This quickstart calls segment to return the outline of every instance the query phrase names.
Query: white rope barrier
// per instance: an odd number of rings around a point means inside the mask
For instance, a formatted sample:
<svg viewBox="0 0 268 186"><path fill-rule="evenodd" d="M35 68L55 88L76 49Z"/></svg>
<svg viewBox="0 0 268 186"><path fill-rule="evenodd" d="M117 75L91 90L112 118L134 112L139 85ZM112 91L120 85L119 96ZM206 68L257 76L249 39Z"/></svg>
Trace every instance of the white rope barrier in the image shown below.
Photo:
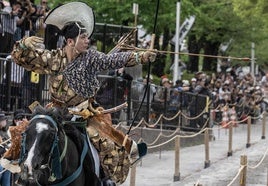
<svg viewBox="0 0 268 186"><path fill-rule="evenodd" d="M243 166L241 166L234 178L232 180L227 186L231 186L241 173L241 171L245 168L244 164Z"/></svg>
<svg viewBox="0 0 268 186"><path fill-rule="evenodd" d="M267 148L264 154L259 162L260 163L258 163L254 166L249 166L248 164L248 168L252 169L256 169L257 168L261 165L265 158L268 152L268 148Z"/></svg>
<svg viewBox="0 0 268 186"><path fill-rule="evenodd" d="M177 127L175 131L168 135L164 135L163 133L162 126L160 126L160 132L159 134L152 143L147 143L148 147L148 149L152 149L160 147L165 145L171 142L178 137L181 138L192 138L197 136L201 134L206 130L216 130L225 129L231 125L236 125L240 123L243 123L249 119L260 119L263 114L264 113L260 113L260 115L255 117L249 116L246 117L241 120L231 121L227 122L224 126L220 126L216 128L211 127L213 128L206 127L208 122L209 122L209 117L206 121L200 131L193 134L189 134L189 132L183 134L183 131L180 130L180 127ZM176 117L180 116L180 115L189 120L193 120L196 119L206 112L206 107L200 114L194 117L188 117L187 115L180 111L176 113L173 117L166 117L162 113L154 124L150 124L146 122L143 119L143 121L147 127L154 127L159 124L162 118L168 121L176 119ZM232 180L227 186L231 186L235 181L241 173L246 166L244 165L240 165L240 167L238 171ZM248 166L248 168L253 169L255 169L262 164L268 152L268 148L267 148L264 154L259 162L254 166ZM169 138L167 140L159 144L155 145L160 138L161 137ZM178 135L174 135L179 132L181 133ZM198 180L195 185L197 184L198 186L199 182ZM163 125L162 122L161 125Z"/></svg>

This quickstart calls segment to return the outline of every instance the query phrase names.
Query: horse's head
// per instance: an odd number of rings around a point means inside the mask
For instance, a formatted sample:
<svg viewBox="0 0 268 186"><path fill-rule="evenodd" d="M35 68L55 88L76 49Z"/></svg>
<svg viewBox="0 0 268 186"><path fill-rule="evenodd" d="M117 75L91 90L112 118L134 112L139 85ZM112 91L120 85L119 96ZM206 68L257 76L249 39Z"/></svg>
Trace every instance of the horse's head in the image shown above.
<svg viewBox="0 0 268 186"><path fill-rule="evenodd" d="M23 135L21 154L21 167L22 169L20 182L24 185L48 185L55 183L65 185L90 185L94 183L93 185L99 185L100 180L95 174L95 165L93 155L89 150L86 136L81 133L80 129L71 124L61 125L62 120L69 121L70 119L65 117L67 115L61 115L53 110L51 112L37 112L30 121L28 126ZM88 171L89 174L87 174L83 171ZM91 175L87 178L86 175ZM85 165L84 161L87 162Z"/></svg>
<svg viewBox="0 0 268 186"><path fill-rule="evenodd" d="M35 179L39 180L43 178L48 178L51 173L51 169L50 164L53 155L54 157L55 148L58 148L58 136L59 126L57 125L58 119L54 114L55 114L54 110L43 110L43 112L39 112L35 113L34 117L31 119L27 128L23 134L23 139L21 148L22 156L21 158L22 162L21 164L22 168L22 176L24 179L35 180Z"/></svg>

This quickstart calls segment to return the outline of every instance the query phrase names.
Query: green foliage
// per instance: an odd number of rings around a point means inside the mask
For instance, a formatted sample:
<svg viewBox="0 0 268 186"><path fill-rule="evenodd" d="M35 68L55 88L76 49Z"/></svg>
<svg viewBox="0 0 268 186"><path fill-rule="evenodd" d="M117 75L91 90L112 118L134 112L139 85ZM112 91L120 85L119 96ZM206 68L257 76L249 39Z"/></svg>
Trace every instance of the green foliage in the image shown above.
<svg viewBox="0 0 268 186"><path fill-rule="evenodd" d="M238 57L250 57L251 49L251 42L255 43L257 63L262 65L268 62L268 54L266 51L267 46L268 16L268 0L181 0L180 23L182 24L185 19L186 18L191 15L196 15L196 20L189 34L192 34L196 36L199 49L198 51L205 51L207 50L202 50L205 45L210 46L215 46L225 42L232 41L227 51L219 55L224 55ZM133 26L135 17L132 13L132 7L133 3L139 4L138 25L142 25L146 29L148 33L152 33L154 27L155 15L157 0L98 0L90 1L88 0L83 2L85 2L93 8L96 18L96 22ZM165 30L168 34L164 39L168 42L173 36L175 32L176 22L176 6L177 0L160 0L156 26L156 35L163 34ZM171 56L167 54L165 61L165 74L168 70L171 62ZM56 1L51 2L54 6L68 1L54 0ZM187 62L188 58L184 56L183 59ZM171 49L168 46L165 50Z"/></svg>

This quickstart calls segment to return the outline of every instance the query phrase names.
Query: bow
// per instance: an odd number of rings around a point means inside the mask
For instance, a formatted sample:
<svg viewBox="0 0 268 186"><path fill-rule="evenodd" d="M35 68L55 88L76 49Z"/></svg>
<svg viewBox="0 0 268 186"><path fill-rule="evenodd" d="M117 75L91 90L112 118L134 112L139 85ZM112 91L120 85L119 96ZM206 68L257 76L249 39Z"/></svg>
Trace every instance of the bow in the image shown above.
<svg viewBox="0 0 268 186"><path fill-rule="evenodd" d="M140 111L145 99L146 94L148 91L149 85L149 81L151 68L151 62L148 63L148 68L147 79L146 86L142 100L137 112L136 113L127 133L127 136L130 132L132 127L133 126L136 119ZM155 14L154 24L153 31L151 38L150 50L153 50L154 46L155 36L157 20L158 16L159 4L159 0L157 0L157 4ZM150 92L147 95L147 104L146 109L148 114L149 113L150 107L150 101L149 103L150 97ZM147 123L149 119L147 114L147 121ZM149 90L150 91L150 88Z"/></svg>

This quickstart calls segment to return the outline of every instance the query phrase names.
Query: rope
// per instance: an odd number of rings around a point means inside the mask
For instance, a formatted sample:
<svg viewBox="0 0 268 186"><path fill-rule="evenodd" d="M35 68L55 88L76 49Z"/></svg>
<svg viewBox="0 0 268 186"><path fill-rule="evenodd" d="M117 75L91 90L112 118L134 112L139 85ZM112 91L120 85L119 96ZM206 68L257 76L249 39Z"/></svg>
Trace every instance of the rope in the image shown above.
<svg viewBox="0 0 268 186"><path fill-rule="evenodd" d="M209 117L206 121L200 131L192 134L187 133L187 134L182 131L180 131L180 127L177 127L175 131L168 135L164 135L163 132L162 127L159 128L161 129L159 134L151 143L147 143L148 147L148 149L152 149L160 147L166 145L177 137L184 138L191 138L199 135L205 131L206 130L217 130L222 129L229 125L232 124L237 124L242 123L249 119L254 117L248 116L242 120L230 121L225 125L225 127L222 126L221 127L213 128L206 127L209 120ZM168 120L169 121L175 119L181 115L182 116L187 119L191 120L192 119L196 119L202 115L206 110L206 107L199 115L194 117L190 117L183 113L181 110L177 112L174 116L170 117L171 118L164 116L162 113L158 118L156 122L157 123L151 124L148 123L142 118L137 127L142 125L143 124L147 127L153 127L157 125L161 120L162 119ZM240 167L234 178L232 180L227 186L231 186L241 173L246 166L244 165L240 165ZM267 147L266 151L259 162L254 166L247 166L252 169L256 169L262 163L268 152L268 148ZM154 145L161 137L170 138L166 140L166 141L159 144ZM220 108L222 106L218 105L214 110L216 110ZM232 104L237 107L243 104ZM141 138L137 141L143 141L146 143L143 138ZM260 117L264 112L259 115L259 116L253 118L260 118ZM179 135L174 135L178 132L182 133ZM228 106L227 104L223 106ZM196 182L199 184L199 181ZM161 122L161 126L163 125Z"/></svg>
<svg viewBox="0 0 268 186"><path fill-rule="evenodd" d="M180 111L178 113L177 111L177 115L176 113L173 117L169 118L163 115L163 118L166 120L170 121L176 119L180 114L184 114Z"/></svg>
<svg viewBox="0 0 268 186"><path fill-rule="evenodd" d="M190 117L185 114L180 110L173 116L171 117L167 117L162 114L161 113L155 123L151 124L147 123L143 117L135 127L133 125L131 131L137 129L137 128L142 126L150 128L154 128L158 125L162 118L168 121L173 120L180 116L180 115L189 120L197 119L205 113L207 107L205 107L203 111L201 113L194 117ZM161 130L159 134L153 141L149 143L145 141L141 138L138 140L143 140L148 146L148 148L154 148L162 146L168 143L174 139L174 135L179 131L182 133L180 126L175 128L177 129L169 135L164 135L162 131L163 125L161 122L160 127ZM242 120L238 121L239 120L234 121L230 121L223 126L211 128L207 127L208 121L209 123L209 117L206 121L202 126L203 126L200 130L199 132L192 134L187 133L186 135L175 135L184 138L191 138L196 136L204 132L206 129L211 130L215 130L226 129L230 124L234 125L237 124L242 123L249 119L249 116L248 116ZM159 137L171 138L167 140L167 141L160 144L154 145L161 138ZM116 128L121 127L128 131L129 127L130 126L123 126L121 121L119 124L114 127ZM229 104L224 104L226 105L218 105L214 110L220 109L221 111L221 107L223 108ZM237 105L236 103L232 105ZM211 102L210 100L209 105Z"/></svg>
<svg viewBox="0 0 268 186"><path fill-rule="evenodd" d="M263 156L258 164L254 166L249 166L248 164L248 168L252 169L256 169L259 165L260 166L266 156L266 155L268 152L268 148L267 148Z"/></svg>
<svg viewBox="0 0 268 186"><path fill-rule="evenodd" d="M11 139L10 138L2 142L1 143L0 145L6 144L6 143L10 142Z"/></svg>
<svg viewBox="0 0 268 186"><path fill-rule="evenodd" d="M175 52L169 51L157 50L158 53L165 54L175 54L184 55L193 56L206 57L213 58L226 59L230 59L243 61L247 62L252 60L251 59L246 57L242 58L242 57L223 56L210 55L202 54L191 53L181 52ZM146 49L144 49L132 46L126 45L122 47L121 48L121 49L126 50L130 50L143 51L147 51L156 52L156 50Z"/></svg>
<svg viewBox="0 0 268 186"><path fill-rule="evenodd" d="M238 177L243 169L245 168L245 165L241 166L239 170L233 179L227 186L231 186Z"/></svg>
<svg viewBox="0 0 268 186"><path fill-rule="evenodd" d="M159 147L164 145L170 142L177 137L184 138L191 138L196 136L202 133L206 130L206 128L204 129L199 131L199 132L192 135L183 136L181 135L177 135L173 137L165 142L161 143L157 145L151 146L148 145L148 149L151 149Z"/></svg>

